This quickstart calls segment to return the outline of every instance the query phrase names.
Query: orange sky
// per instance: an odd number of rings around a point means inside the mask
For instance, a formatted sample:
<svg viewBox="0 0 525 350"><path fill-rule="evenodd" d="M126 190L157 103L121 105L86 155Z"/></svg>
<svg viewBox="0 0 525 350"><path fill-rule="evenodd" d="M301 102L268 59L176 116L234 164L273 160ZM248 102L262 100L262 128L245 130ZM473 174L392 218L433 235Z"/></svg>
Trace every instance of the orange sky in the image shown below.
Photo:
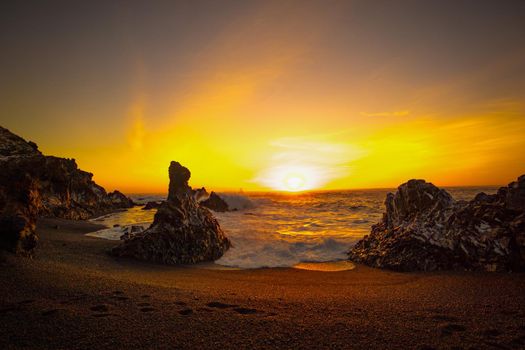
<svg viewBox="0 0 525 350"><path fill-rule="evenodd" d="M439 185L506 184L525 172L525 51L522 42L525 31L522 2L475 2L461 1L428 3L424 6L415 1L398 2L334 1L255 1L246 3L205 1L164 4L145 9L133 1L121 6L98 3L79 8L14 8L6 12L5 31L14 35L0 37L8 54L1 58L1 124L27 139L35 141L46 154L75 158L82 169L94 172L96 181L110 190L117 188L127 192L166 192L168 162L177 160L192 171L191 185L217 189L323 189L393 187L411 178L424 178Z"/></svg>

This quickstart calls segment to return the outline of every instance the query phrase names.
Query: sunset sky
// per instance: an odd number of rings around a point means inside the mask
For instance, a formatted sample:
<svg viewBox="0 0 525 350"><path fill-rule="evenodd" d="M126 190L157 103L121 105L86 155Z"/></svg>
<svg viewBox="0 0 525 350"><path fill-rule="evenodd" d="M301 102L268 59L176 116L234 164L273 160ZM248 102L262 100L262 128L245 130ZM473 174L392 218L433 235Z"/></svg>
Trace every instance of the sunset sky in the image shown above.
<svg viewBox="0 0 525 350"><path fill-rule="evenodd" d="M75 158L82 169L95 173L95 180L109 190L117 188L127 192L166 192L168 166L172 159L180 162L192 171L191 185L215 189L324 189L394 187L411 178L423 178L441 186L456 185L506 184L525 172L525 1L394 1L223 1L3 1L0 5L0 125L36 143L45 154Z"/></svg>

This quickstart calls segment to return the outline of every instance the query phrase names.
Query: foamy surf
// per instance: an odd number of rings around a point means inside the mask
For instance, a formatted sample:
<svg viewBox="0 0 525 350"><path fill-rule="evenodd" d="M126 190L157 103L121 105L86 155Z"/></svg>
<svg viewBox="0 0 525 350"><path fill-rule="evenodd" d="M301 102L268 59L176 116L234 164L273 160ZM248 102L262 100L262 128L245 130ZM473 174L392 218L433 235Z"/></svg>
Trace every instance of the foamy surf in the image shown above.
<svg viewBox="0 0 525 350"><path fill-rule="evenodd" d="M347 261L347 252L357 241L370 232L371 225L379 221L383 211L383 202L388 190L358 190L352 191L309 193L297 195L278 193L253 193L248 196L243 194L220 194L234 211L223 213L214 213L223 229L232 242L232 247L213 265L231 268L248 269L268 267L292 267L323 271L338 271L353 268ZM138 225L147 228L153 220L155 210L143 210L139 206L127 210L96 218L94 222L104 225L108 228L87 234L88 236L113 240L119 240L124 228ZM481 190L478 188L448 189L457 199L468 199ZM163 200L165 196L143 195L139 198L150 200Z"/></svg>

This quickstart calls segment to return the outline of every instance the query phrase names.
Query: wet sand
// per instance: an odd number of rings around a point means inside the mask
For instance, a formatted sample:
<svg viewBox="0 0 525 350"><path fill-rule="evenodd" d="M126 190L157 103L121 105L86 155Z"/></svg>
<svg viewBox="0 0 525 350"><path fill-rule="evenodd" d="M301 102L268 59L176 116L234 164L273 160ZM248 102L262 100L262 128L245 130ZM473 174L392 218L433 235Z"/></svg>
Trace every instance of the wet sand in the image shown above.
<svg viewBox="0 0 525 350"><path fill-rule="evenodd" d="M78 349L126 348L259 349L267 348L290 349L386 349L472 349L525 348L525 274L474 273L460 272L432 273L397 273L358 266L352 270L329 272L289 268L246 270L186 267L168 267L111 258L106 252L117 242L84 236L97 227L91 223L45 219L39 225L40 244L34 260L3 254L0 263L0 348Z"/></svg>

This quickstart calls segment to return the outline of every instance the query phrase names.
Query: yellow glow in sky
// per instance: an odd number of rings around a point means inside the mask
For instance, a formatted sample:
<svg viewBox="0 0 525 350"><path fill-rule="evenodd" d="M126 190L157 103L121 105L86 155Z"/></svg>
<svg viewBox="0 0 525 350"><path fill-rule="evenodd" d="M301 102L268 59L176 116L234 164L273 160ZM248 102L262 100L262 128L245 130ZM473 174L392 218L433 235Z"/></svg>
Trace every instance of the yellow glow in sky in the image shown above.
<svg viewBox="0 0 525 350"><path fill-rule="evenodd" d="M102 2L93 14L106 13L99 21L75 21L70 18L53 21L55 26L75 26L29 36L21 21L10 21L11 33L21 36L4 45L23 45L18 49L6 46L2 75L1 124L27 139L35 141L44 153L76 159L80 168L94 173L94 179L109 190L118 189L128 193L167 192L167 168L171 160L178 161L192 171L191 186L216 190L268 190L299 191L327 189L394 187L412 178L423 178L440 186L506 184L525 172L525 75L522 20L515 12L464 10L458 23L448 21L450 13L463 10L452 2L444 4L376 2L326 1L248 2L170 3L144 11L130 3L115 15ZM50 11L49 16L69 16L67 11ZM48 39L44 58L40 57L44 37ZM92 31L94 22L100 30Z"/></svg>

